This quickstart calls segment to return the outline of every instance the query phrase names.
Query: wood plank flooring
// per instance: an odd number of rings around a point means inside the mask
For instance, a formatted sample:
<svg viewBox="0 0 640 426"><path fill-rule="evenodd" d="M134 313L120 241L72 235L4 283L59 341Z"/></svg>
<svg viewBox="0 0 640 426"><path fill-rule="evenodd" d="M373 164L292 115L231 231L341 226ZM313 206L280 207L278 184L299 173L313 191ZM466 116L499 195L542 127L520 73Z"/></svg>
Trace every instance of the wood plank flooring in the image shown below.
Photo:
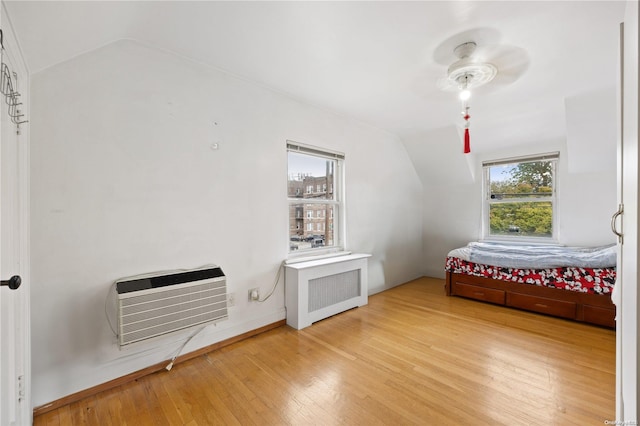
<svg viewBox="0 0 640 426"><path fill-rule="evenodd" d="M169 372L160 372L36 417L34 425L404 425L601 425L615 418L615 331L444 295L444 280L423 278L370 297L368 305L329 318L300 331L284 326L177 365Z"/></svg>

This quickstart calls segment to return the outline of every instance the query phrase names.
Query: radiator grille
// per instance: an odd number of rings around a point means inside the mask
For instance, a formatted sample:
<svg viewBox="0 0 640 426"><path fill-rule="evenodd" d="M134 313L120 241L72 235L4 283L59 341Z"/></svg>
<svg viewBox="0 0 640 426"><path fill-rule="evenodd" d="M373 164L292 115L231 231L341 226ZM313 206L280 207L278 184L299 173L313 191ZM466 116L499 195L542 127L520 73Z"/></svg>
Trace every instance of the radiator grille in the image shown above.
<svg viewBox="0 0 640 426"><path fill-rule="evenodd" d="M308 307L309 312L312 312L361 295L360 288L360 269L353 270L309 280Z"/></svg>
<svg viewBox="0 0 640 426"><path fill-rule="evenodd" d="M117 282L118 302L119 343L121 346L202 324L228 318L226 280L220 269L217 268L203 274L181 273L138 280ZM187 281L194 278L198 281Z"/></svg>

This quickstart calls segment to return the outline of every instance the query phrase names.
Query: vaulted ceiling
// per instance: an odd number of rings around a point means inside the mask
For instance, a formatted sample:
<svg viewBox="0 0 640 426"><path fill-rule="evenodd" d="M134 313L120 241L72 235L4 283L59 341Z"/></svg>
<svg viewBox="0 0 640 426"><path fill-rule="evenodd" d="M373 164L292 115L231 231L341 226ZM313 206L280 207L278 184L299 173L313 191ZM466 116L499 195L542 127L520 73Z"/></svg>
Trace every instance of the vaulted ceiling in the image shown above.
<svg viewBox="0 0 640 426"><path fill-rule="evenodd" d="M566 99L580 99L590 93L615 88L617 75L619 27L624 11L624 1L512 1L310 2L116 1L110 2L88 1L7 1L6 7L32 75L124 37L163 49L269 87L300 100L370 124L408 139L436 133L450 126L462 126L461 107L455 93L439 90L438 85L455 58L452 48L465 41L475 41L500 68L497 79L475 91L470 102L475 150L496 149L507 144L521 144L567 137Z"/></svg>

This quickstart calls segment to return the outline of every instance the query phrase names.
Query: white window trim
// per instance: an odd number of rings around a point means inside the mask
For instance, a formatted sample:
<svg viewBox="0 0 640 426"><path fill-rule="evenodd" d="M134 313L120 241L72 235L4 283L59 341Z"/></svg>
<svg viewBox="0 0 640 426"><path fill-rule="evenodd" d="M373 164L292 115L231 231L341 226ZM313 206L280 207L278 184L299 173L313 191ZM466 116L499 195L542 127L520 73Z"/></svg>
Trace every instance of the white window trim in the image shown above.
<svg viewBox="0 0 640 426"><path fill-rule="evenodd" d="M288 249L288 259L324 257L336 255L343 255L346 251L346 234L345 229L346 217L345 184L344 180L345 172L344 161L345 157L344 153L314 146L287 140L286 153L291 152L297 152L329 159L336 160L336 169L334 173L333 185L331 187L334 200L315 200L311 203L307 203L305 199L295 198L288 198L288 205L307 204L315 204L332 205L338 208L331 209L332 213L333 224L332 228L334 240L333 246L324 248L317 248L296 250L292 251ZM289 230L289 224L287 223L286 229ZM286 244L290 243L288 236ZM337 215L332 212L337 211Z"/></svg>
<svg viewBox="0 0 640 426"><path fill-rule="evenodd" d="M542 154L485 161L482 164L483 185L482 208L482 234L481 241L488 241L519 244L517 243L536 244L559 244L558 186L559 178L558 176L559 152L551 152ZM499 202L490 202L490 185L489 168L492 166L526 162L544 161L549 160L553 162L553 188L552 195L549 200L543 200L552 202L552 237L544 237L497 235L490 235L489 212L490 205L501 203ZM503 201L505 202L532 201L529 199L520 199L516 198Z"/></svg>

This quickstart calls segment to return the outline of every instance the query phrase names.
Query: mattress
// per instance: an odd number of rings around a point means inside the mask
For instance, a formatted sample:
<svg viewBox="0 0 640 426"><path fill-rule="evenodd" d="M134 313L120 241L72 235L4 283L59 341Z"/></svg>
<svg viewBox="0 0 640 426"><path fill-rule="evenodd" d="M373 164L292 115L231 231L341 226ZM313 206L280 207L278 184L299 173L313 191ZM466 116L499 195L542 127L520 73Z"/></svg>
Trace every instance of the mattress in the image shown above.
<svg viewBox="0 0 640 426"><path fill-rule="evenodd" d="M504 267L521 268L533 268L537 269L544 268L571 267L604 268L616 267L617 249L616 244L594 247L572 247L553 245L520 245L478 242L471 242L465 247L454 250L447 256L460 258L471 262Z"/></svg>
<svg viewBox="0 0 640 426"><path fill-rule="evenodd" d="M445 271L489 278L516 283L548 287L593 294L610 294L613 290L616 279L616 245L591 248L583 248L552 246L516 246L487 243L470 243L468 246L453 250L447 255Z"/></svg>

